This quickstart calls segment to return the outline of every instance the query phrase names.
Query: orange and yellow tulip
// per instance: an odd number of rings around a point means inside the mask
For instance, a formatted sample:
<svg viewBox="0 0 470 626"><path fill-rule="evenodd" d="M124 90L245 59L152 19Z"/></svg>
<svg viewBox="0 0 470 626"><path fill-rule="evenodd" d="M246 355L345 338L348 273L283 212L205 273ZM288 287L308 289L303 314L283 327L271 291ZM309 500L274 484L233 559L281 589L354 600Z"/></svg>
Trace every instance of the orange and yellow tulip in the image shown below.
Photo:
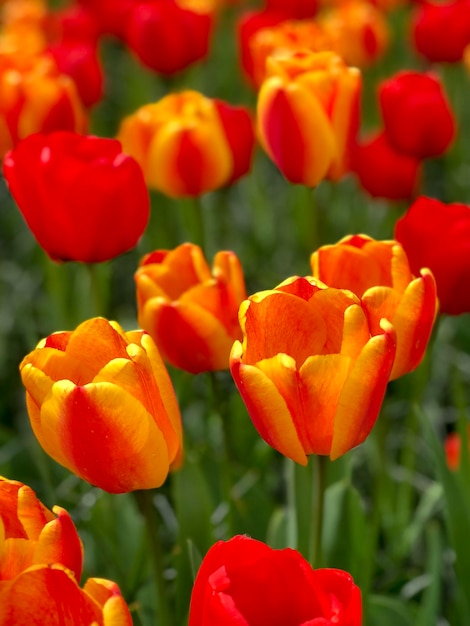
<svg viewBox="0 0 470 626"><path fill-rule="evenodd" d="M72 520L67 512L60 507L53 507L53 513L40 502L31 488L19 482L0 477L0 626L32 624L45 624L55 626L133 626L130 613L117 585L111 581L97 578L89 578L82 589L79 585L83 559L82 545Z"/></svg>
<svg viewBox="0 0 470 626"><path fill-rule="evenodd" d="M358 69L348 67L336 53L328 52L292 51L271 55L266 62L266 78L260 88L257 105L257 118L259 137L263 148L288 180L293 183L315 186L324 178L339 179L349 169L349 151L358 128L361 75Z"/></svg>
<svg viewBox="0 0 470 626"><path fill-rule="evenodd" d="M12 580L24 570L32 566L59 563L71 570L78 582L81 576L83 561L83 548L73 522L66 510L56 505L51 512L40 502L31 488L18 481L0 477L0 581Z"/></svg>
<svg viewBox="0 0 470 626"><path fill-rule="evenodd" d="M118 135L124 151L134 157L141 166L148 186L172 197L193 197L231 184L249 171L254 147L254 130L251 116L246 108L232 106L220 100L209 98L196 91L187 90L180 93L169 94L157 102L142 107L122 121Z"/></svg>
<svg viewBox="0 0 470 626"><path fill-rule="evenodd" d="M20 366L22 380L26 390L27 407L32 428L40 444L52 458L83 479L111 493L119 493L162 486L171 467L176 469L182 457L182 433L180 412L170 378L152 338L143 331L124 332L118 324L101 318L94 318L83 323L74 331L54 333L39 343L36 349L24 358Z"/></svg>
<svg viewBox="0 0 470 626"><path fill-rule="evenodd" d="M330 287L351 290L361 301L373 335L381 333L381 319L386 318L395 328L397 340L396 356L391 375L392 380L415 369L422 360L432 329L437 310L436 287L434 278L429 269L422 269L418 278L412 274L407 256L402 246L396 241L377 241L365 235L352 235L344 238L336 244L323 246L311 255L312 274Z"/></svg>
<svg viewBox="0 0 470 626"><path fill-rule="evenodd" d="M258 432L268 444L286 456L303 465L307 465L307 454L328 455L334 460L362 442L369 434L377 418L395 357L395 331L387 320L380 321L381 332L373 337L358 297L348 291L329 288L312 277L292 277L274 289L254 294L240 306L240 315L244 341L236 341L231 352L230 367L232 375Z"/></svg>
<svg viewBox="0 0 470 626"><path fill-rule="evenodd" d="M241 339L241 331L238 320L238 309L246 294L242 268L236 255L229 251L221 251L216 254L211 272L200 247L186 242L173 250L158 250L144 257L135 275L137 290L138 316L139 325L151 334L162 355L170 364L192 373L228 369L230 351L235 339Z"/></svg>

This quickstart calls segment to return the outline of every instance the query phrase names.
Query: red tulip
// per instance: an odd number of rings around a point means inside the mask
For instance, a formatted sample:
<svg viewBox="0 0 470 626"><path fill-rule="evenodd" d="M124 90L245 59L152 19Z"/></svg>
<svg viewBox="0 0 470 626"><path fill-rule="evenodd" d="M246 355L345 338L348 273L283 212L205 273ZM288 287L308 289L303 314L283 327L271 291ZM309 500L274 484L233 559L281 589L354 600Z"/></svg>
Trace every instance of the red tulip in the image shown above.
<svg viewBox="0 0 470 626"><path fill-rule="evenodd" d="M372 197L394 200L406 200L414 197L420 184L422 167L420 161L413 157L397 152L389 143L385 133L379 132L356 145L353 152L351 169L357 177L364 190Z"/></svg>
<svg viewBox="0 0 470 626"><path fill-rule="evenodd" d="M401 243L407 254L413 274L423 267L429 268L435 276L441 312L454 315L470 312L470 229L470 206L458 203L448 204L426 197L419 197L397 223L395 229L395 239Z"/></svg>
<svg viewBox="0 0 470 626"><path fill-rule="evenodd" d="M226 542L220 541L212 546L204 558L195 580L191 598L189 621L189 626L295 626L321 625L360 626L362 622L362 607L360 590L347 572L335 569L312 569L308 562L296 551L291 549L274 550L262 542L243 536L236 536Z"/></svg>
<svg viewBox="0 0 470 626"><path fill-rule="evenodd" d="M49 135L37 134L28 137L5 157L3 169L10 191L32 232L41 246L54 261L74 260L90 263L108 260L134 247L145 229L149 214L149 198L141 169L134 159L123 153L119 141L64 132L57 132Z"/></svg>
<svg viewBox="0 0 470 626"><path fill-rule="evenodd" d="M161 0L157 1L139 1L129 13L129 22L126 32L126 41L128 45L144 65L157 72L166 75L171 75L206 57L208 53L213 18L209 12L197 12L181 7L176 1Z"/></svg>
<svg viewBox="0 0 470 626"><path fill-rule="evenodd" d="M395 150L416 158L421 159L436 157L442 154L450 147L455 135L455 125L454 116L449 104L443 87L437 75L430 73L423 73L412 71L402 71L380 84L378 95L387 139Z"/></svg>
<svg viewBox="0 0 470 626"><path fill-rule="evenodd" d="M265 0L266 8L270 11L276 11L283 12L290 19L305 19L314 17L318 8L318 0Z"/></svg>
<svg viewBox="0 0 470 626"><path fill-rule="evenodd" d="M421 0L412 18L412 40L417 51L430 62L444 62L453 63L458 62L462 59L465 47L470 43L470 0L448 0L437 2L426 0Z"/></svg>

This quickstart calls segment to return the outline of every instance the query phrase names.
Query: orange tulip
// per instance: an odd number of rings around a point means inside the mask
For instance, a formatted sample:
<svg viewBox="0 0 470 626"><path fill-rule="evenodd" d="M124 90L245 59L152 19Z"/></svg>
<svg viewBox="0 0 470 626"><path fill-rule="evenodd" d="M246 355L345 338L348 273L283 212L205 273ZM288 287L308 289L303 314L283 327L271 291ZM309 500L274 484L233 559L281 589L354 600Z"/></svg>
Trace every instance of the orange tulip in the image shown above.
<svg viewBox="0 0 470 626"><path fill-rule="evenodd" d="M132 626L132 618L116 584L108 580L93 578L86 582L82 590L79 586L83 557L82 545L70 516L62 507L53 507L53 513L39 501L30 487L19 482L0 477L0 626L35 624L45 624L52 626Z"/></svg>
<svg viewBox="0 0 470 626"><path fill-rule="evenodd" d="M381 333L381 321L384 317L394 326L397 338L397 348L395 361L390 377L394 379L415 369L422 360L432 329L437 310L436 287L432 273L426 269L422 269L418 278L412 275L406 253L397 241L376 241L365 235L346 236L335 245L321 246L311 257L312 274L317 278L332 287L351 290L361 301L373 335Z"/></svg>
<svg viewBox="0 0 470 626"><path fill-rule="evenodd" d="M186 242L173 250L158 250L144 257L135 275L137 290L138 316L139 325L150 333L164 358L172 365L192 373L228 369L230 351L235 339L241 339L241 331L238 321L238 307L246 297L243 273L239 260L233 252L221 251L216 254L211 272L200 247Z"/></svg>
<svg viewBox="0 0 470 626"><path fill-rule="evenodd" d="M303 465L307 465L307 454L329 455L333 460L364 441L374 424L379 412L395 356L395 331L386 319L381 321L381 333L372 337L365 313L358 298L350 292L327 287L312 277L292 277L273 289L253 295L240 306L240 321L243 332L243 341L234 343L230 359L231 372L255 427L266 442L286 456Z"/></svg>
<svg viewBox="0 0 470 626"><path fill-rule="evenodd" d="M276 54L267 58L267 76L259 91L257 109L259 138L266 152L289 181L313 187L326 177L336 181L349 169L349 151L358 126L359 97L361 85L361 75L358 69L347 67L339 56L332 52L312 52L301 50Z"/></svg>
<svg viewBox="0 0 470 626"><path fill-rule="evenodd" d="M59 563L71 570L78 582L81 578L83 559L83 549L73 522L68 513L60 507L54 506L52 512L41 503L32 489L20 482L0 477L0 581L12 580L24 570L32 566Z"/></svg>
<svg viewBox="0 0 470 626"><path fill-rule="evenodd" d="M30 57L22 57L20 54L0 55L0 158L22 139L33 133L40 132L48 133L57 130L67 130L85 133L87 123L86 116L75 85L70 77L60 74L52 58L47 54Z"/></svg>
<svg viewBox="0 0 470 626"><path fill-rule="evenodd" d="M171 94L152 104L145 105L122 121L118 135L124 151L134 157L141 166L148 186L172 197L192 197L231 184L249 171L254 147L254 131L251 116L245 107L234 107L222 101L209 98L195 91L188 90L177 94Z"/></svg>
<svg viewBox="0 0 470 626"><path fill-rule="evenodd" d="M36 349L24 358L20 366L22 381L26 388L27 407L33 431L45 451L58 462L83 479L111 493L118 493L161 486L170 469L178 466L182 452L182 438L181 419L171 380L151 337L143 331L124 332L118 324L101 318L95 318L82 323L75 331L54 333L39 343Z"/></svg>

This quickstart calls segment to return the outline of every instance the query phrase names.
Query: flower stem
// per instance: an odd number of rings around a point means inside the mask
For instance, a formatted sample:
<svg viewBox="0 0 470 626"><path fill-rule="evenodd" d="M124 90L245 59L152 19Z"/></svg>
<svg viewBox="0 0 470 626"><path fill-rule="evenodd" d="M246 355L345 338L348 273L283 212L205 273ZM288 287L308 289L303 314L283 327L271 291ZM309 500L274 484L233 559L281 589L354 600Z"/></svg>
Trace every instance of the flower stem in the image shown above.
<svg viewBox="0 0 470 626"><path fill-rule="evenodd" d="M312 455L313 476L312 481L312 501L313 509L312 538L310 548L310 560L312 567L316 568L321 567L323 558L322 548L324 499L326 482L326 468L327 458L320 455Z"/></svg>
<svg viewBox="0 0 470 626"><path fill-rule="evenodd" d="M161 544L159 532L159 520L158 515L153 503L153 490L140 490L133 493L135 499L139 510L145 522L151 557L153 564L155 585L158 602L158 609L159 615L157 620L160 626L171 626L172 622L167 585L164 574L163 550Z"/></svg>

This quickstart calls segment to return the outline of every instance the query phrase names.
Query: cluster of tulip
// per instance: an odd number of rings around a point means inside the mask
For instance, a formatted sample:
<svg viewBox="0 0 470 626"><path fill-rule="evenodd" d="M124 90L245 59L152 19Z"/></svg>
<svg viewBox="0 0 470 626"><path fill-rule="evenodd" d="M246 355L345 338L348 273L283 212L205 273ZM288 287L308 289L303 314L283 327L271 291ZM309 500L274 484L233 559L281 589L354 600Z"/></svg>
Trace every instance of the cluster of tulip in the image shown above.
<svg viewBox="0 0 470 626"><path fill-rule="evenodd" d="M384 128L371 139L360 139L365 120L362 96L367 69L378 66L387 53L393 33L389 18L396 2L353 0L330 4L325 0L270 0L251 10L220 0L80 0L54 11L42 0L6 0L1 4L0 59L0 153L4 178L26 224L51 263L73 262L90 265L108 262L138 247L161 198L173 203L226 189L252 177L257 147L273 175L289 188L354 181L372 197L413 201L385 239L355 233L311 250L309 275L280 275L278 285L248 291L242 257L230 250L217 250L210 268L203 242L176 241L166 248L145 251L134 271L138 330L129 330L99 313L71 330L51 331L19 364L31 429L44 452L78 478L112 495L160 489L186 461L186 426L173 375L178 369L192 375L228 371L257 433L271 448L302 467L322 456L335 461L367 440L379 416L389 383L415 371L422 362L438 316L470 313L470 205L422 196L424 162L444 156L457 138L457 121L438 70L439 63L470 63L470 1L449 0L438 6L425 1L407 15L414 51L437 66L424 71L402 70L379 82L376 97ZM116 583L94 576L81 586L84 550L71 516L62 507L46 508L29 486L0 477L0 625L31 623L73 626L129 626L132 612ZM192 586L188 626L338 625L362 626L362 594L350 573L334 566L325 569L292 548L276 549L238 532L208 548ZM113 138L89 133L94 108L107 96L99 48L110 40L130 55L143 71L169 78L210 57L211 42L225 17L237 10L229 32L238 45L240 84L247 83L246 101L255 96L255 105L235 104L186 87L123 116ZM158 571L160 624L172 623L165 606L165 577ZM322 504L318 505L316 541L321 542ZM443 20L455 37L443 37L436 25Z"/></svg>

